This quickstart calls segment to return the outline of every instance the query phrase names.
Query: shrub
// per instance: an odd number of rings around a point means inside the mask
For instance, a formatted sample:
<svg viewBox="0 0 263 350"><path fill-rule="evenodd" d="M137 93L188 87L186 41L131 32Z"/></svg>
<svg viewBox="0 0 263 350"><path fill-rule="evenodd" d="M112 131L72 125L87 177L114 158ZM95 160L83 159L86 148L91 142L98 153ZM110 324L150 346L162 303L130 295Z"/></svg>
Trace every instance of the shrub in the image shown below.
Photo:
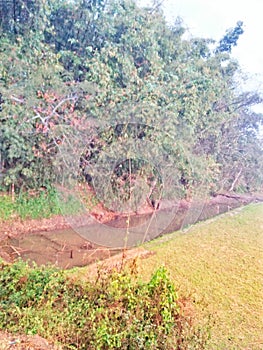
<svg viewBox="0 0 263 350"><path fill-rule="evenodd" d="M63 345L65 349L165 349L203 349L208 334L196 330L180 309L178 297L165 269L161 268L156 271L148 283L141 282L131 269L127 268L120 272L104 273L99 273L96 282L85 282L73 281L63 272L50 267L31 267L26 263L19 261L11 265L0 264L0 328L15 332L25 332L29 334L39 334L44 337L54 339Z"/></svg>

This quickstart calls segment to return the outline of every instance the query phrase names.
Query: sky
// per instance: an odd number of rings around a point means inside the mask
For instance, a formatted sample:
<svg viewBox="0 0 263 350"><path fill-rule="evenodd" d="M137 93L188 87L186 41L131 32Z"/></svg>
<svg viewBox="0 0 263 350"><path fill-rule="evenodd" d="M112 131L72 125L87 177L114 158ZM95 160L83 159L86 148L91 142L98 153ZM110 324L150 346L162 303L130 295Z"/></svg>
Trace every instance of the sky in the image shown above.
<svg viewBox="0 0 263 350"><path fill-rule="evenodd" d="M248 80L246 84L247 89L251 89L256 90L263 94L263 22L262 18L263 14L263 0L207 0L163 0L163 10L168 22L173 22L178 15L183 19L184 23L192 35L220 40L224 35L227 29L235 27L237 21L244 21L244 33L240 36L237 47L232 50L233 57L237 58L243 71L247 76ZM263 103L254 110L263 113ZM145 0L141 0L140 3L146 4L150 2Z"/></svg>

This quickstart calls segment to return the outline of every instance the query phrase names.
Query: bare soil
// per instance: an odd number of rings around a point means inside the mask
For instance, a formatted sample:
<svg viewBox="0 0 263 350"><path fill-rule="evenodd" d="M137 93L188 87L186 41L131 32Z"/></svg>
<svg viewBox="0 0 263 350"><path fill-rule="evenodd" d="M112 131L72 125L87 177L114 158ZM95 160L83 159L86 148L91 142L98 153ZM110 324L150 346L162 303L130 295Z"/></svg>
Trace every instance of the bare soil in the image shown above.
<svg viewBox="0 0 263 350"><path fill-rule="evenodd" d="M32 336L11 334L7 332L0 331L0 350L10 350L14 349L19 350L62 350L62 348L58 347L53 344L52 344L43 338L37 335Z"/></svg>

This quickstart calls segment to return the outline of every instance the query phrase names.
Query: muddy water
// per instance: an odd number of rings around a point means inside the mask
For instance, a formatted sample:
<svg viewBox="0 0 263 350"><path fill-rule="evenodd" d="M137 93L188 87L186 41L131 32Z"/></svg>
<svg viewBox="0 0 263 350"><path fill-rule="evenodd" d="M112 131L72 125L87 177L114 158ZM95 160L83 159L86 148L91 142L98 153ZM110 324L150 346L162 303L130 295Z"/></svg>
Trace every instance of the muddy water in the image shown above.
<svg viewBox="0 0 263 350"><path fill-rule="evenodd" d="M75 266L84 266L99 260L107 258L119 252L125 247L132 247L153 239L161 234L172 232L179 229L187 227L195 222L209 218L248 203L247 201L240 202L236 199L224 198L216 198L208 202L198 201L194 203L181 202L177 205L163 208L157 212L140 215L135 215L128 217L120 217L110 222L102 224L96 220L90 221L88 225L77 227L74 222L71 229L46 232L40 232L24 235L18 238L8 239L4 241L0 242L1 251L5 253L10 260L20 257L25 260L30 260L35 262L40 265L48 263L63 268L71 268Z"/></svg>
<svg viewBox="0 0 263 350"><path fill-rule="evenodd" d="M10 256L12 260L19 257L25 260L35 261L38 265L51 264L65 269L75 266L84 266L96 261L104 259L116 254L120 250L102 247L88 241L73 230L71 228L66 230L45 232L25 235L17 239L8 239L0 243L2 250Z"/></svg>
<svg viewBox="0 0 263 350"><path fill-rule="evenodd" d="M10 262L19 257L25 260L29 260L34 261L40 265L48 263L63 268L71 268L75 266L84 266L94 262L100 260L110 257L119 252L125 247L128 248L139 245L156 237L162 232L174 218L178 209L178 207L160 210L159 212L136 215L119 217L107 223L103 224L95 220L89 220L88 224L78 226L73 218L67 218L73 229L60 230L45 232L39 232L23 235L17 238L8 238L0 243L0 249ZM177 226L181 224L182 218L180 213L179 219Z"/></svg>

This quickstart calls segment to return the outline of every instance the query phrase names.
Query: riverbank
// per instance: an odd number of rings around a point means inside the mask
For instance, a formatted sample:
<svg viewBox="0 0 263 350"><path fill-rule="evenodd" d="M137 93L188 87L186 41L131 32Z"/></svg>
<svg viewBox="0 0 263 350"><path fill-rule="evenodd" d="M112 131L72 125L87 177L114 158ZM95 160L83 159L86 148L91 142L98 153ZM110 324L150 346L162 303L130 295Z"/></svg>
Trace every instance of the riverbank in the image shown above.
<svg viewBox="0 0 263 350"><path fill-rule="evenodd" d="M179 289L180 295L190 295L197 309L195 313L201 321L213 317L213 326L211 332L211 343L207 348L224 348L261 349L263 344L261 335L262 321L260 317L262 294L262 289L260 277L262 273L262 264L260 258L262 254L262 205L250 205L231 212L227 214L192 227L188 235L178 232L164 236L143 246L151 252L139 267L139 272L143 279L148 280L151 273L157 266L164 265L170 271L172 280ZM17 349L39 349L40 342L44 349L54 349L46 340L39 337L12 336L5 333L0 334L0 342L7 347L3 350L10 348L10 343L15 341L18 345ZM94 265L90 265L84 268L67 272L73 280L88 279L92 277ZM230 203L218 198L213 200L214 205L209 207L219 210ZM108 260L102 263L108 267L118 267L115 259L110 259L110 265ZM254 197L254 201L259 201L259 197ZM243 199L243 205L249 199Z"/></svg>
<svg viewBox="0 0 263 350"><path fill-rule="evenodd" d="M262 328L263 324L262 316L263 312L263 291L262 287L263 275L263 203L248 205L195 225L185 234L180 231L166 235L144 245L145 249L156 252L143 262L139 271L140 275L147 280L152 271L158 266L163 265L170 271L170 275L173 282L178 288L178 292L182 295L192 295L195 301L196 315L200 321L211 318L214 322L210 331L211 341L207 349L232 349L263 350ZM82 274L85 275L85 268L83 268Z"/></svg>
<svg viewBox="0 0 263 350"><path fill-rule="evenodd" d="M16 215L7 220L0 219L0 241L7 238L12 238L27 234L38 232L61 230L71 228L71 225L66 216L60 215L54 215L48 218L34 219L22 219ZM204 220L212 215L217 215L235 208L252 202L263 201L263 194L251 194L241 195L226 193L222 194L219 194L203 201L205 202L199 203L199 216L198 220ZM91 210L90 214L100 222L104 223L107 222L115 222L119 220L123 221L125 215L111 212L103 207L103 205L99 204ZM192 203L189 201L182 200L177 206L184 212L191 209ZM182 219L183 214L181 217L177 216L175 220L172 221L167 229L170 230L176 230L180 224ZM141 216L146 214L150 214L154 211L146 208L136 216Z"/></svg>
<svg viewBox="0 0 263 350"><path fill-rule="evenodd" d="M110 246L107 239L117 232L125 232L127 224L127 217L123 214L113 213L106 209L101 204L97 204L90 213L87 213L86 217L77 218L74 222L65 216L55 215L49 218L24 220L15 217L10 220L0 222L0 257L10 262L19 257L35 261L39 264L51 263L62 268L71 268L75 266L83 266L112 256L119 252L124 243ZM263 195L239 195L226 193L201 201L192 202L183 200L178 203L176 208L162 204L157 215L165 222L167 218L167 225L158 231L153 225L152 234L144 239L144 228L153 216L156 220L156 214L149 207L139 213L129 217L129 225L141 230L141 236L135 234L133 242L131 235L130 247L136 245L135 242L142 242L155 238L159 235L176 231L180 229L186 229L196 222L205 220L220 214L248 204L254 202L263 201ZM96 231L105 239L98 243L92 229L92 235L81 234L81 227L87 228L94 219L96 220Z"/></svg>

